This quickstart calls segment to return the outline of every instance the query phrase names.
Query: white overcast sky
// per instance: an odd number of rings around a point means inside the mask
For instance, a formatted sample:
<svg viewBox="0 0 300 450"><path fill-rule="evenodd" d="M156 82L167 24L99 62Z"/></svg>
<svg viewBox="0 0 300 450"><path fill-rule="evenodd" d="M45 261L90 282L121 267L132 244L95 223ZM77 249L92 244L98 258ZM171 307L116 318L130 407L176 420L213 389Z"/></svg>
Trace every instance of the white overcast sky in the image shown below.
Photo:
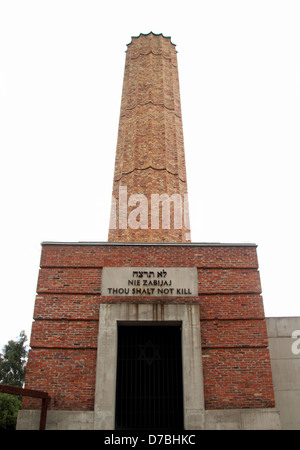
<svg viewBox="0 0 300 450"><path fill-rule="evenodd" d="M151 31L169 36L177 46L192 235L192 242L257 243L258 255L266 316L300 316L299 272L300 266L299 173L300 119L300 2L288 0L186 1L133 1L1 0L0 5L0 117L1 187L1 269L0 349L23 329L30 335L42 241L107 241L110 205L126 46L134 36Z"/></svg>

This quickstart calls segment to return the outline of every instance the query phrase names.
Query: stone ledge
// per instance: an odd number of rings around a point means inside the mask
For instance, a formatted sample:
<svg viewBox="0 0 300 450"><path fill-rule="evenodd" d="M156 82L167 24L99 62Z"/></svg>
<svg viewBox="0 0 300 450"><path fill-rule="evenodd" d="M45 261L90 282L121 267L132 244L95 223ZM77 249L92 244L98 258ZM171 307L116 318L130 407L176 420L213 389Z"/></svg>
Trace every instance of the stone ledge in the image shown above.
<svg viewBox="0 0 300 450"><path fill-rule="evenodd" d="M208 430L280 430L281 426L279 412L276 408L262 409L239 409L217 410L205 410L205 429Z"/></svg>
<svg viewBox="0 0 300 450"><path fill-rule="evenodd" d="M280 430L281 428L279 413L277 409L269 408L271 409L239 409L217 410L206 410L204 416L205 425L203 429L210 430ZM49 410L47 414L47 419L46 430L92 430L94 427L94 411L73 411ZM17 430L39 430L40 411L36 410L22 410L18 412ZM194 429L198 428L195 423L202 414L198 415L198 410L193 421Z"/></svg>

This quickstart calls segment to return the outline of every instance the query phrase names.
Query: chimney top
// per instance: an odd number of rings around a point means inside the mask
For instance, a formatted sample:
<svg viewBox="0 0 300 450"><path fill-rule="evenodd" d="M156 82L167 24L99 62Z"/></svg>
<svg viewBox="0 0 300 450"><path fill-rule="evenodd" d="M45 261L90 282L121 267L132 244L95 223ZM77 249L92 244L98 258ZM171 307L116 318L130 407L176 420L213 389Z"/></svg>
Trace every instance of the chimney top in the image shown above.
<svg viewBox="0 0 300 450"><path fill-rule="evenodd" d="M172 43L171 38L170 36L165 36L161 33L158 33L158 34L151 31L148 33L141 33L137 36L131 36L131 42L128 44L126 45L128 46L132 44L134 39L137 39L141 37L139 36L147 36L151 35L156 36L161 36L165 39L169 40L171 44L175 47L176 47L176 44Z"/></svg>

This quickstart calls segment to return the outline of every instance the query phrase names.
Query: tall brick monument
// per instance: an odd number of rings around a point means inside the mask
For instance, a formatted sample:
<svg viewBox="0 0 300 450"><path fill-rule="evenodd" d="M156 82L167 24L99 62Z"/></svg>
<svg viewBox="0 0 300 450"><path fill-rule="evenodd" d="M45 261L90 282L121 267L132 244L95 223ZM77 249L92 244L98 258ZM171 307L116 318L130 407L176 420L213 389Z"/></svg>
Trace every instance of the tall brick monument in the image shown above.
<svg viewBox="0 0 300 450"><path fill-rule="evenodd" d="M152 34L135 37L128 46L126 58L114 176L113 193L112 218L108 241L121 242L190 242L187 196L187 186L179 87L176 50L169 38ZM170 214L166 214L166 219L170 219L170 224L162 222L163 213L159 215L158 201L160 195L164 207L172 206ZM138 226L134 227L134 211L140 199L142 211ZM128 210L124 212L127 194L129 202ZM132 224L130 214L132 210L133 217Z"/></svg>
<svg viewBox="0 0 300 450"><path fill-rule="evenodd" d="M26 387L49 392L51 398L47 418L47 427L59 429L181 429L262 428L275 429L280 427L279 415L275 407L271 368L256 248L254 244L219 244L192 243L190 239L188 201L176 50L169 37L151 33L133 38L127 49L114 177L110 227L108 242L65 243L43 242L26 377ZM35 399L25 398L18 420L18 428L36 428L39 421L39 404Z"/></svg>

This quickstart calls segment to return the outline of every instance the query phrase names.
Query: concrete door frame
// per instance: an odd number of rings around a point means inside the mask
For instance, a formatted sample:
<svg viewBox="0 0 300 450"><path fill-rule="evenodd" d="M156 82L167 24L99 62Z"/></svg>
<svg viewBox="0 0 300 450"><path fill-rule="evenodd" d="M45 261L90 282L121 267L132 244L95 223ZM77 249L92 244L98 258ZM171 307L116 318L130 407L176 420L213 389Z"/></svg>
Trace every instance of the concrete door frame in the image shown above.
<svg viewBox="0 0 300 450"><path fill-rule="evenodd" d="M94 425L94 429L112 430L115 426L115 404L117 357L117 330L118 322L164 322L164 325L173 322L182 322L182 355L183 377L184 413L184 429L204 429L204 402L200 320L200 305L182 304L174 304L116 303L114 304L101 304L100 307L96 377Z"/></svg>

